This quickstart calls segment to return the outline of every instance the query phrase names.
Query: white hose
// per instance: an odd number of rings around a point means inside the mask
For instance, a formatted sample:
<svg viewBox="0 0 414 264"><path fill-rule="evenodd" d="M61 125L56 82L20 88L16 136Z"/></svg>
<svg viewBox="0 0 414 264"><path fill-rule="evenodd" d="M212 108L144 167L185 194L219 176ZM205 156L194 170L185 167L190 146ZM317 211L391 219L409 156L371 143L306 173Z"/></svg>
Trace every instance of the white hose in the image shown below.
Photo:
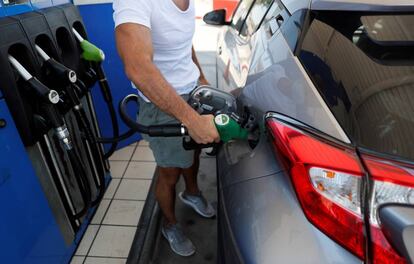
<svg viewBox="0 0 414 264"><path fill-rule="evenodd" d="M46 52L37 45L35 45L35 48L36 50L42 58L46 61L48 61L50 58Z"/></svg>
<svg viewBox="0 0 414 264"><path fill-rule="evenodd" d="M14 67L17 71L22 77L23 79L27 81L34 77L21 65L19 61L17 61L14 57L9 54L8 57L9 61Z"/></svg>
<svg viewBox="0 0 414 264"><path fill-rule="evenodd" d="M73 28L72 27L72 31L78 40L79 42L83 42L84 40L84 38Z"/></svg>

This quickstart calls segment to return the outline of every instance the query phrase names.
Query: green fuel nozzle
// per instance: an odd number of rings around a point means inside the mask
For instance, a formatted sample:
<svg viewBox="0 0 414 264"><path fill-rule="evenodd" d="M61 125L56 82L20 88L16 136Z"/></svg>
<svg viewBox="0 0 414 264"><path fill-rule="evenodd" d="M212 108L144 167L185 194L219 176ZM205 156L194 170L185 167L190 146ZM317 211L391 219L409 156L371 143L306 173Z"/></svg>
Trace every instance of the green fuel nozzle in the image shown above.
<svg viewBox="0 0 414 264"><path fill-rule="evenodd" d="M90 42L86 40L73 28L72 29L72 30L79 43L82 50L82 58L87 61L100 63L101 62L105 60L105 55L103 51L96 46Z"/></svg>
<svg viewBox="0 0 414 264"><path fill-rule="evenodd" d="M216 116L215 115L214 121L217 129L220 136L220 139L225 143L231 140L236 139L247 139L249 134L247 130L243 128L232 118L229 115L225 114L220 114Z"/></svg>

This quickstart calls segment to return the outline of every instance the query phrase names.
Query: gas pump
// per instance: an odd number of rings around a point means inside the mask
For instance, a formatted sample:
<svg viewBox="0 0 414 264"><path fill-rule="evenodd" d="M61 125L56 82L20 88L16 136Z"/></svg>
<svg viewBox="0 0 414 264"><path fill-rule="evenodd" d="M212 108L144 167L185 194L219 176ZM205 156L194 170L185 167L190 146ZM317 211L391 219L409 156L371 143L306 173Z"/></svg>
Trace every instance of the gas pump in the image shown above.
<svg viewBox="0 0 414 264"><path fill-rule="evenodd" d="M73 110L80 127L85 136L84 135L83 142L86 147L95 159L94 160L98 166L94 166L95 175L94 182L98 190L98 195L91 203L92 207L100 202L103 197L105 190L105 174L103 161L100 154L95 136L88 120L87 115L81 102L79 93L83 90L77 85L78 79L76 73L72 70L63 65L52 58L38 45L35 45L35 49L44 60L44 69L51 72L48 76L58 84L60 88L60 92L64 94L64 99L69 108Z"/></svg>
<svg viewBox="0 0 414 264"><path fill-rule="evenodd" d="M35 77L31 75L21 63L11 55L8 56L9 61L20 76L27 84L28 88L26 91L36 96L41 101L39 111L40 117L44 122L54 130L55 137L60 141L69 158L72 168L75 172L76 181L81 191L82 197L84 204L83 208L79 211L76 212L74 208L72 208L72 217L74 221L78 222L78 219L85 215L91 204L91 192L89 184L86 179L84 166L72 144L71 136L62 117L59 113L56 106L60 100L59 94L54 90L48 88Z"/></svg>

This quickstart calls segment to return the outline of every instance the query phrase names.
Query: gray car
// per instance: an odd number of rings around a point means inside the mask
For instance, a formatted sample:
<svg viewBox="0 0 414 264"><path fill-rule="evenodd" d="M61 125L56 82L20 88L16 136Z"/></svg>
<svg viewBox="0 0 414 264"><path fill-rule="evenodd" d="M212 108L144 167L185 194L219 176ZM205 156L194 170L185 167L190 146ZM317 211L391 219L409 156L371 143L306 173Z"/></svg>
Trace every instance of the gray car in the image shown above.
<svg viewBox="0 0 414 264"><path fill-rule="evenodd" d="M241 0L230 22L225 21L225 10L217 10L207 14L204 19L209 24L224 26L218 39L217 60L217 78L219 88L237 95L239 110L255 115L260 132L258 140L233 141L221 147L218 156L219 208L219 263L405 263L414 261L414 20L414 4L412 0L379 1L363 0Z"/></svg>

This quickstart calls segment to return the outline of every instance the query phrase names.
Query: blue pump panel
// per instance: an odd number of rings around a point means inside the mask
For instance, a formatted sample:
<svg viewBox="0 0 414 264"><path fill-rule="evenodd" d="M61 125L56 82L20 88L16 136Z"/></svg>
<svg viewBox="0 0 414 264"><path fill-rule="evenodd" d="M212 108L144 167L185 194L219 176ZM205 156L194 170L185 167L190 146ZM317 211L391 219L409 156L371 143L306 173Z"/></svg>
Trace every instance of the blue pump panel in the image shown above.
<svg viewBox="0 0 414 264"><path fill-rule="evenodd" d="M66 263L70 257L67 247L52 214L37 178L15 127L11 116L4 100L0 100L0 118L6 122L6 126L0 129L0 153L2 153L0 161L0 210L2 213L0 219L0 243L1 247L0 254L0 259L1 263L17 263L21 264L28 263L33 264L56 263Z"/></svg>
<svg viewBox="0 0 414 264"><path fill-rule="evenodd" d="M68 0L52 0L53 6L61 5L71 3L74 1Z"/></svg>
<svg viewBox="0 0 414 264"><path fill-rule="evenodd" d="M0 1L0 17L2 17L6 16L4 9L2 5L2 1Z"/></svg>
<svg viewBox="0 0 414 264"><path fill-rule="evenodd" d="M6 16L10 16L19 14L32 11L33 9L29 0L1 0L2 4L2 9L3 9Z"/></svg>
<svg viewBox="0 0 414 264"><path fill-rule="evenodd" d="M34 10L39 9L45 8L53 6L53 4L52 0L31 0L31 4Z"/></svg>

